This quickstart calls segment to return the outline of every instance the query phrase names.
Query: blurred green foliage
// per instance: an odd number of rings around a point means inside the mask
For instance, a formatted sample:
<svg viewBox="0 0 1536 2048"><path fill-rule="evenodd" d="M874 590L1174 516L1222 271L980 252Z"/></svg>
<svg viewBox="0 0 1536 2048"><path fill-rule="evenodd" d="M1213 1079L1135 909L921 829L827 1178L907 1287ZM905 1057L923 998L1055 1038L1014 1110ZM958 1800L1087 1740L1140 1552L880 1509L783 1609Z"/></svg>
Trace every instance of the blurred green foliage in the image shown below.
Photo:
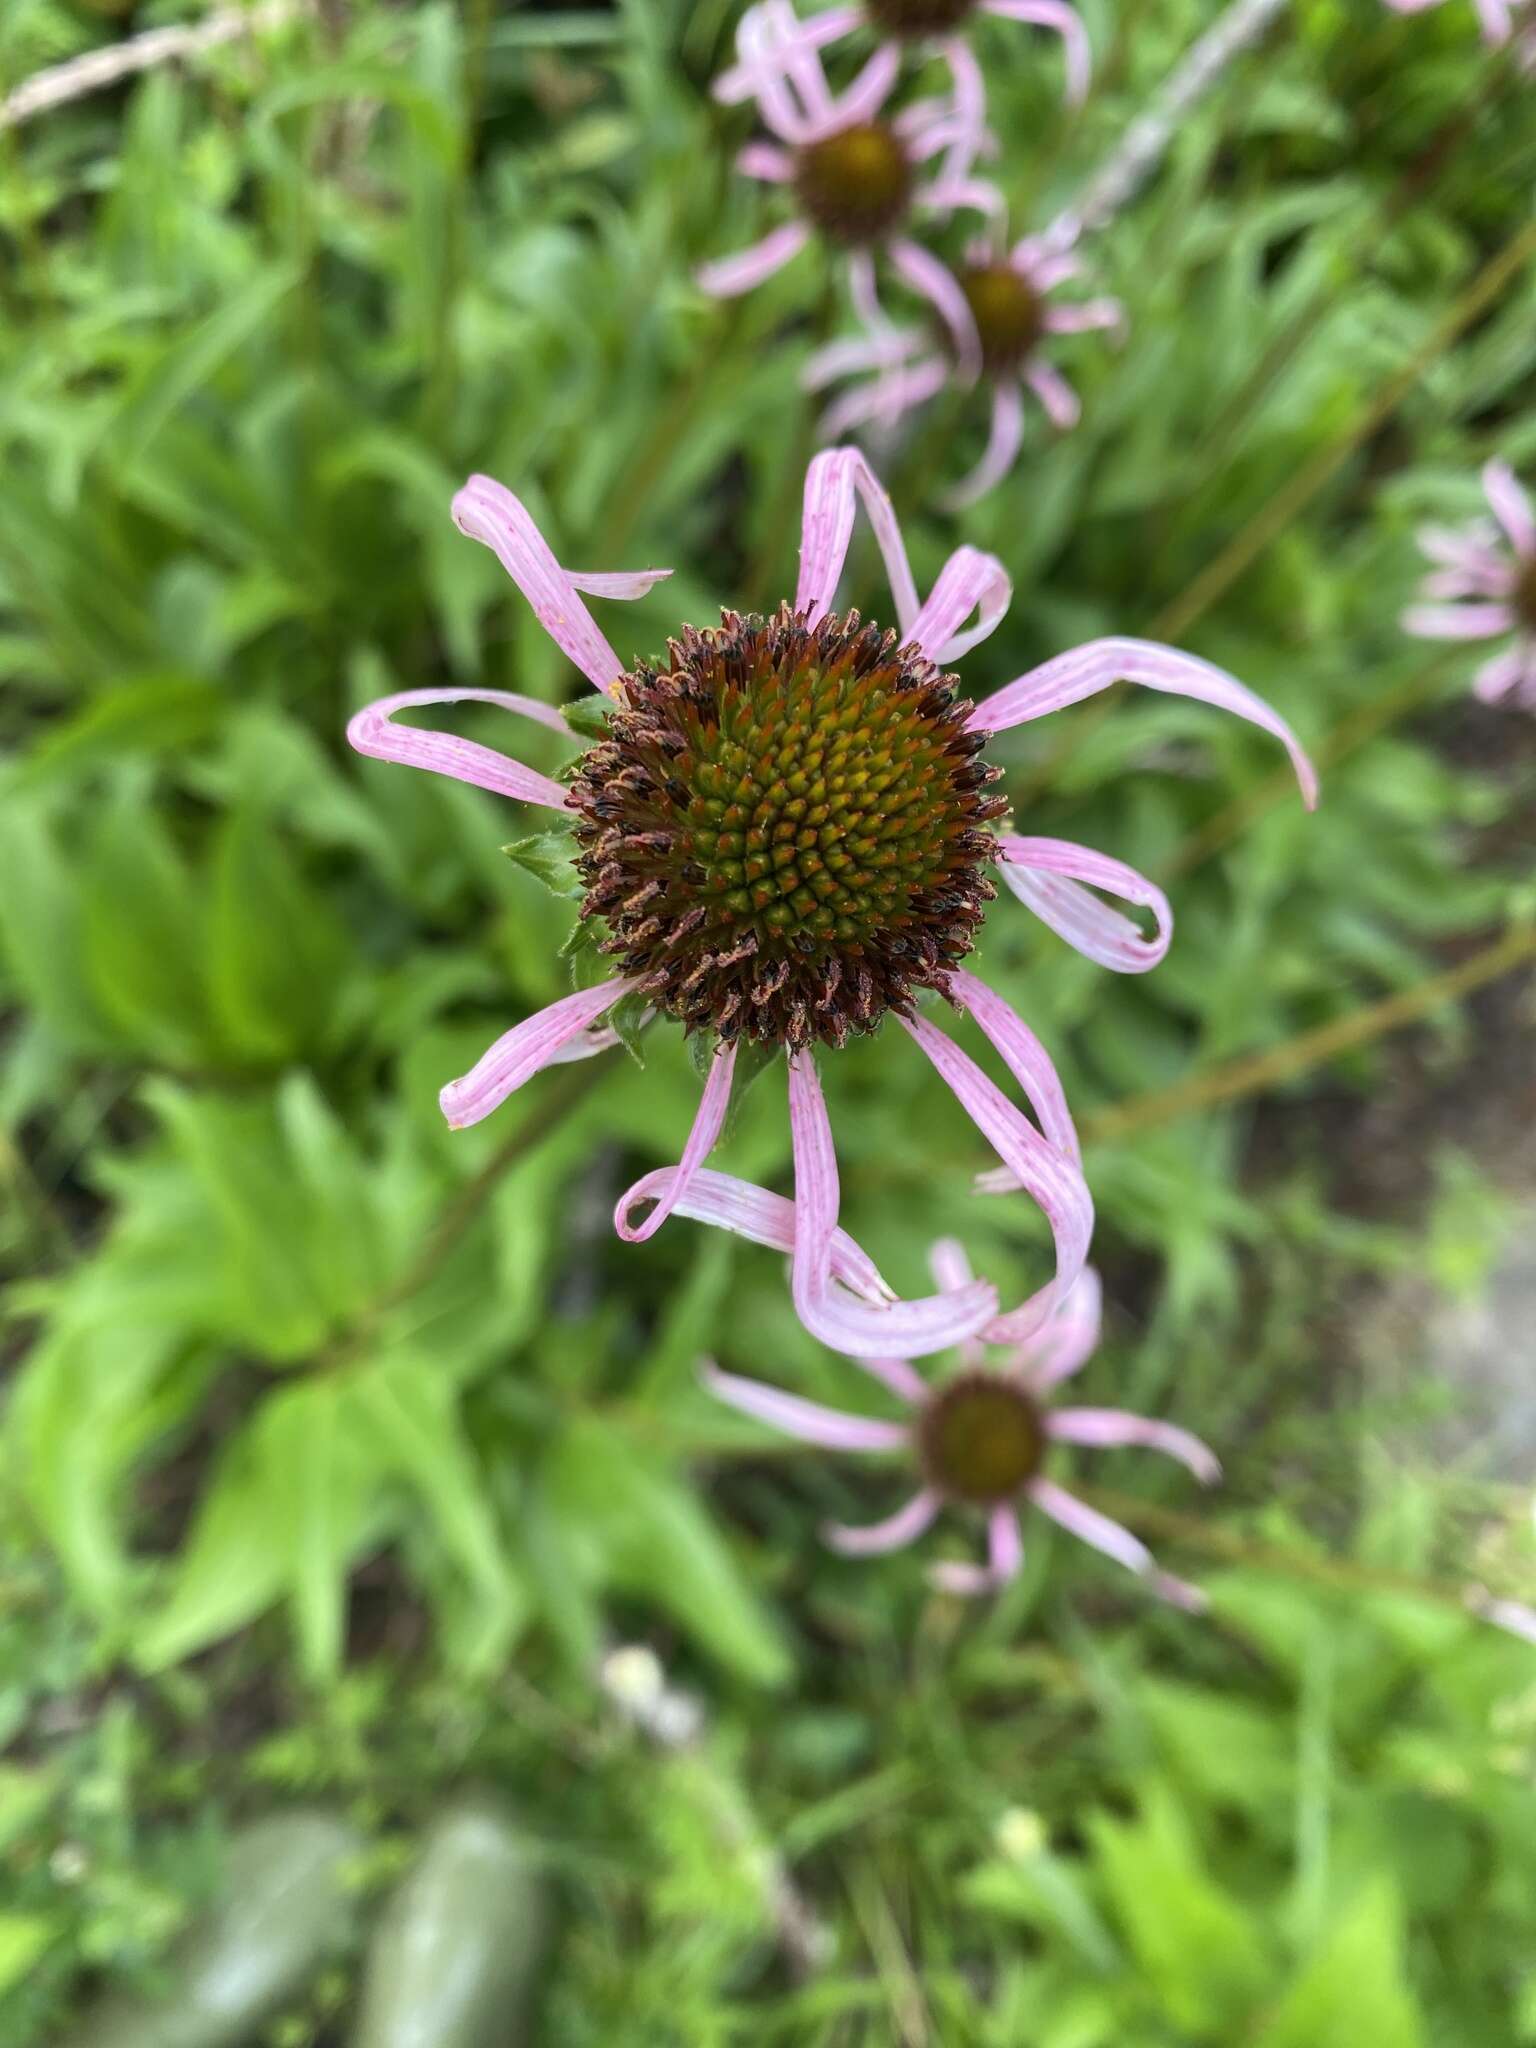
<svg viewBox="0 0 1536 2048"><path fill-rule="evenodd" d="M1529 1652L1424 1599L1364 1587L1370 1566L1465 1574L1474 1530L1508 1575L1530 1565L1492 1490L1432 1470L1437 1388L1389 1400L1361 1380L1334 1311L1369 1274L1425 1263L1447 1288L1475 1286L1505 1205L1455 1158L1427 1220L1352 1211L1330 1128L1293 1087L1297 1141L1249 1161L1250 1111L1193 1116L1089 1149L1114 1314L1093 1397L1159 1406L1221 1447L1232 1483L1210 1526L1300 1559L1295 1578L1236 1562L1215 1578L1213 1622L1162 1615L1032 1524L1028 1572L990 1614L931 1601L910 1558L860 1569L819 1552L822 1516L873 1511L881 1483L781 1453L696 1391L701 1354L837 1400L848 1373L797 1329L776 1259L678 1221L644 1249L611 1239L616 1192L679 1149L698 1083L675 1039L550 1076L477 1131L444 1131L435 1092L511 1020L563 991L569 906L497 849L527 828L489 797L348 756L346 714L383 690L467 679L563 700L574 682L490 556L453 532L447 500L472 467L515 486L568 562L676 565L673 580L603 621L624 653L789 587L812 421L795 379L839 304L813 259L729 308L701 299L689 266L749 238L765 203L728 169L746 122L707 100L735 11L652 0L570 10L346 6L0 135L0 995L9 1357L0 1648L0 2022L23 2048L50 2040L99 1982L144 1983L217 1882L230 1817L324 1792L369 1835L383 1879L446 1788L467 1772L512 1789L570 1908L544 1997L551 2042L1038 2042L1041 2048L1315 2048L1536 2040L1528 1941L1536 1708ZM1127 343L1069 343L1084 424L1056 440L1034 422L1022 467L961 529L1015 574L1012 615L963 668L974 696L1094 632L1156 630L1210 562L1330 450L1307 502L1179 634L1273 699L1325 759L1325 805L1306 819L1254 732L1170 699L1077 713L1003 743L1030 830L1080 837L1170 882L1180 931L1164 969L1115 984L1004 900L987 923L983 968L1051 1046L1078 1111L1129 1099L1421 981L1453 942L1529 913L1530 740L1465 698L1466 663L1402 639L1417 516L1468 517L1486 455L1536 464L1536 267L1444 346L1435 338L1482 266L1528 225L1536 157L1527 86L1477 42L1468 6L1402 21L1364 0L1302 0L1182 127L1163 171L1090 251L1129 314ZM828 1071L850 1227L910 1292L931 1238L958 1230L1014 1297L1040 1277L1044 1240L1007 1205L975 1200L973 1138L941 1085L889 1031ZM1019 226L1049 219L1216 10L1210 0L1088 4L1100 82L1079 118L1061 114L1050 46L1003 22L977 27ZM671 1754L624 1730L592 1680L605 1645L641 1632L707 1703L708 1734ZM932 487L979 446L979 414L956 400L889 467L921 582L955 542ZM0 21L0 84L111 36L101 10L13 0ZM783 1076L770 1070L739 1109L723 1163L784 1185ZM339 2041L346 1987L320 1981L293 2008L284 2042ZM798 1980L783 1875L831 1950ZM1371 408L1416 352L1423 370L1380 419Z"/></svg>

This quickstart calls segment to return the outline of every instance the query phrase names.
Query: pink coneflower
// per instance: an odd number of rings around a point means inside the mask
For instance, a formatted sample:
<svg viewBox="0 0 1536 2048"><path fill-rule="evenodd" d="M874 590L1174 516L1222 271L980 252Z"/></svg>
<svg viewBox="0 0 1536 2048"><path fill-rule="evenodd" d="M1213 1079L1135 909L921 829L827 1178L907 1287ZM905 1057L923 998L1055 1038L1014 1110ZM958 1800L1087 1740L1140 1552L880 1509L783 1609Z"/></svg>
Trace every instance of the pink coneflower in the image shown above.
<svg viewBox="0 0 1536 2048"><path fill-rule="evenodd" d="M1475 675L1473 689L1486 703L1507 699L1536 710L1536 523L1529 500L1507 463L1491 460L1482 471L1483 486L1498 526L1483 520L1460 530L1426 524L1417 535L1425 555L1437 565L1420 585L1424 602L1409 608L1401 620L1406 631L1420 637L1449 640L1483 640L1513 634L1513 643L1484 664Z"/></svg>
<svg viewBox="0 0 1536 2048"><path fill-rule="evenodd" d="M621 663L580 595L636 597L665 572L580 576L562 568L519 499L488 478L473 477L453 502L459 528L493 549L553 639L612 705L605 733L560 783L487 746L394 722L403 709L471 698L559 728L559 713L515 694L452 687L404 692L359 711L347 731L359 752L443 774L558 814L615 977L567 996L509 1030L441 1099L452 1126L476 1124L551 1061L593 1049L590 1034L613 1005L632 995L714 1047L699 1112L678 1165L637 1183L619 1202L615 1225L628 1240L647 1238L674 1208L742 1228L735 1194L700 1173L723 1127L739 1047L746 1041L785 1050L796 1192L789 1244L794 1304L812 1333L853 1356L926 1355L986 1326L998 1341L1020 1341L1049 1317L1085 1262L1093 1216L1073 1126L1048 1054L1011 1008L964 968L998 871L1029 908L1091 958L1123 971L1146 971L1166 952L1172 921L1163 893L1125 864L1066 841L998 832L997 770L985 758L992 735L1128 680L1228 709L1274 733L1289 750L1309 804L1316 799L1311 767L1284 720L1236 681L1202 660L1144 641L1105 638L1053 659L973 708L944 669L998 625L1011 591L1000 562L968 545L955 551L920 602L890 500L856 449L820 453L806 475L799 583L793 602L766 616L727 612L706 632L683 624L659 662ZM1057 1272L1022 1308L999 1318L995 1290L981 1283L913 1303L875 1307L839 1271L839 1179L814 1051L875 1030L888 1014L918 1044L1052 1229ZM861 500L878 541L894 600L896 631L832 608ZM915 1003L927 989L970 1011L1034 1112L1035 1123ZM1152 910L1151 938L1093 890Z"/></svg>
<svg viewBox="0 0 1536 2048"><path fill-rule="evenodd" d="M1124 314L1118 300L1105 297L1064 304L1049 304L1049 294L1080 271L1078 259L1036 237L1026 237L1006 251L995 242L974 242L956 280L966 308L970 338L957 349L934 345L932 332L878 325L864 337L834 342L813 356L804 373L807 387L815 390L851 373L877 372L869 383L846 393L827 409L821 429L831 440L874 419L888 426L905 411L930 400L952 381L969 382L977 367L991 390L991 422L987 445L977 466L943 500L953 510L975 502L1005 477L1016 462L1024 431L1024 386L1030 388L1058 430L1070 429L1081 415L1077 395L1043 352L1050 337L1121 326Z"/></svg>
<svg viewBox="0 0 1536 2048"><path fill-rule="evenodd" d="M1063 38L1068 100L1081 103L1088 89L1091 55L1086 32L1075 8L1062 0L865 0L863 5L833 7L801 20L786 0L764 0L745 14L738 37L739 62L720 76L712 87L715 97L728 105L759 96L808 57L862 29L871 29L879 39L874 63L893 77L906 51L932 49L945 60L951 75L953 99L948 118L955 124L946 169L956 176L966 173L983 143L985 90L981 67L960 31L974 14L982 13L1051 29Z"/></svg>
<svg viewBox="0 0 1536 2048"><path fill-rule="evenodd" d="M747 175L791 190L800 215L736 256L703 266L696 275L701 286L716 296L734 296L756 287L818 236L847 254L850 291L861 318L877 326L883 323L876 286L875 251L882 251L903 281L930 301L963 350L967 345L966 307L946 266L901 230L914 211L946 216L962 208L995 215L1004 204L996 190L948 165L924 185L920 168L947 147L973 157L984 133L981 109L918 103L887 119L881 114L900 67L895 51L879 51L843 96L834 98L814 48L784 53L785 29L796 21L787 0L765 0L742 20L739 44L752 63L753 87L761 117L778 142L753 142L740 151L736 166Z"/></svg>
<svg viewBox="0 0 1536 2048"><path fill-rule="evenodd" d="M987 1564L942 1561L928 1568L934 1584L958 1594L979 1594L998 1588L1018 1572L1023 1556L1019 1510L1032 1505L1074 1535L1140 1575L1160 1595L1192 1610L1205 1604L1199 1591L1161 1572L1137 1537L1045 1476L1050 1445L1153 1448L1180 1461L1205 1485L1220 1478L1218 1461L1204 1444L1182 1429L1116 1409L1050 1406L1051 1391L1085 1364L1099 1342L1100 1286L1094 1269L1085 1267L1053 1320L989 1365L977 1343L963 1345L958 1369L932 1386L904 1359L860 1360L909 1412L901 1422L851 1415L709 1365L703 1372L708 1390L735 1408L808 1443L849 1452L898 1454L916 1468L920 1487L893 1515L871 1526L830 1525L822 1532L830 1546L847 1555L866 1556L901 1548L925 1532L946 1505L971 1510L984 1517L988 1542ZM933 1270L940 1287L960 1289L973 1283L961 1246L946 1240L933 1248Z"/></svg>

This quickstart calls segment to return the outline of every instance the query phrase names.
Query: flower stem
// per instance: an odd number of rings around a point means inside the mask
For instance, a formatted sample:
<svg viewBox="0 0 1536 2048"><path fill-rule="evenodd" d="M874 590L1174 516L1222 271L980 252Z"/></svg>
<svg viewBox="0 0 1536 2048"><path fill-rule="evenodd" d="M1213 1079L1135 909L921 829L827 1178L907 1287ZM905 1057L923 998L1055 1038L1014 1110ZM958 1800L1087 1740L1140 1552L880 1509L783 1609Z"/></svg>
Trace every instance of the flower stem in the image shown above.
<svg viewBox="0 0 1536 2048"><path fill-rule="evenodd" d="M1091 1114L1082 1121L1082 1135L1087 1142L1118 1141L1139 1132L1174 1122L1185 1116L1257 1095L1345 1052L1355 1051L1430 1014L1437 1009L1536 960L1536 925L1523 923L1457 966L1260 1053L1240 1056L1164 1089L1149 1092Z"/></svg>

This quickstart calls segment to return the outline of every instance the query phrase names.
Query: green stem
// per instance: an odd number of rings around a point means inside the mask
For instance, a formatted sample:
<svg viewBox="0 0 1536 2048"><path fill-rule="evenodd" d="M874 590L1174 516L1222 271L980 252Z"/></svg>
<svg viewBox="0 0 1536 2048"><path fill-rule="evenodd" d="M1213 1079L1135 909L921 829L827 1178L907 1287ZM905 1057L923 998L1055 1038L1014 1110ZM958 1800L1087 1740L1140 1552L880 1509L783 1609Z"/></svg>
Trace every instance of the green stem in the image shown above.
<svg viewBox="0 0 1536 2048"><path fill-rule="evenodd" d="M1133 1134L1174 1122L1194 1113L1243 1100L1277 1086L1343 1053L1355 1051L1536 960L1536 925L1521 925L1456 967L1261 1052L1230 1060L1164 1089L1149 1092L1091 1114L1082 1122L1082 1135L1087 1142L1120 1141Z"/></svg>

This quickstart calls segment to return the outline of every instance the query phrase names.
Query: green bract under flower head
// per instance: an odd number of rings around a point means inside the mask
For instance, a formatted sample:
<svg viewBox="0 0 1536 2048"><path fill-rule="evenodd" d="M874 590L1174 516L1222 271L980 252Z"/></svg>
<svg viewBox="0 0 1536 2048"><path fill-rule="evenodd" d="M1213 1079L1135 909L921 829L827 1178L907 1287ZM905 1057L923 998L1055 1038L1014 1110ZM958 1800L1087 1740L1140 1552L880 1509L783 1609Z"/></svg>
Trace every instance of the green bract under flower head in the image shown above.
<svg viewBox="0 0 1536 2048"><path fill-rule="evenodd" d="M672 640L665 665L639 666L622 679L606 737L575 764L570 790L587 915L600 915L610 927L604 946L656 1007L694 1028L796 1048L872 1029L889 1009L908 1010L915 988L945 988L948 971L968 954L992 888L984 867L995 846L986 824L1006 807L986 793L999 772L977 759L986 739L964 729L970 707L933 663L852 612L809 626L785 606L771 618L724 613L720 629Z"/></svg>
<svg viewBox="0 0 1536 2048"><path fill-rule="evenodd" d="M979 339L983 371L991 376L1017 372L1044 335L1045 310L1041 297L1020 272L1005 261L969 267L960 272L958 280L970 310Z"/></svg>
<svg viewBox="0 0 1536 2048"><path fill-rule="evenodd" d="M975 0L866 0L866 14L873 25L892 37L913 39L950 33L973 12Z"/></svg>
<svg viewBox="0 0 1536 2048"><path fill-rule="evenodd" d="M919 1459L929 1483L945 1496L981 1505L996 1505L1013 1499L1040 1469L1048 1437L1040 1407L1018 1379L978 1370L955 1377L936 1391L917 1421Z"/></svg>
<svg viewBox="0 0 1536 2048"><path fill-rule="evenodd" d="M795 154L794 188L801 209L821 234L834 243L855 248L876 241L899 223L909 207L913 182L912 165L895 130L882 120L859 122L801 146Z"/></svg>

